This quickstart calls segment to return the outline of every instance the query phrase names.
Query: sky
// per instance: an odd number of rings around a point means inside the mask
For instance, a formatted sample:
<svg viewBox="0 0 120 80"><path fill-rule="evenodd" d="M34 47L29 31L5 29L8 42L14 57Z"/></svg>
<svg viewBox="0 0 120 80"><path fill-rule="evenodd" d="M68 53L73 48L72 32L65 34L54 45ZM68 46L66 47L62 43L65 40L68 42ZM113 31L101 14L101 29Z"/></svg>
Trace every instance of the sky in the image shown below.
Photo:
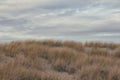
<svg viewBox="0 0 120 80"><path fill-rule="evenodd" d="M86 41L99 41L116 42L120 42L120 0L0 0L0 42L4 42L16 40L33 40L48 39L67 40Z"/></svg>

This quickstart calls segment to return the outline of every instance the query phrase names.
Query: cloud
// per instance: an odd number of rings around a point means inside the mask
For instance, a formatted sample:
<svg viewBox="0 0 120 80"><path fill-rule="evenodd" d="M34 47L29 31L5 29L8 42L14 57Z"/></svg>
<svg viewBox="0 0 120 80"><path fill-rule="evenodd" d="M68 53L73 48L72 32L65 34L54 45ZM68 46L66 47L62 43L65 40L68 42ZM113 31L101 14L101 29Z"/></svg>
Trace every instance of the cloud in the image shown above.
<svg viewBox="0 0 120 80"><path fill-rule="evenodd" d="M115 1L111 0L23 0L25 1L21 0L3 0L5 1L0 1L0 11L4 12L9 11L17 11L21 10L34 9L32 8L37 9L37 8L46 9L58 9L73 8L82 8L98 6L108 7L115 8L120 8L119 3L120 5L120 1L118 0L113 0Z"/></svg>
<svg viewBox="0 0 120 80"><path fill-rule="evenodd" d="M46 6L52 2L48 0L41 0L43 1L39 0L23 0L25 1L19 0L5 0L0 2L1 6L0 4L0 10L4 12L9 11L17 11L25 9L26 10L27 9L29 9L39 6L43 7L41 6ZM52 1L53 1L54 0L52 0Z"/></svg>
<svg viewBox="0 0 120 80"><path fill-rule="evenodd" d="M119 33L120 27L119 29L120 21L120 5L119 7L120 1L118 0L70 0L26 0L22 1L14 0L3 0L5 1L0 1L0 37L3 41L4 39L8 40L25 39L41 39L46 38L65 39L70 39L81 40L81 38L83 38L82 40L88 40L99 39L103 40L107 38L104 37L114 38L112 37L116 36L115 38L120 37Z"/></svg>

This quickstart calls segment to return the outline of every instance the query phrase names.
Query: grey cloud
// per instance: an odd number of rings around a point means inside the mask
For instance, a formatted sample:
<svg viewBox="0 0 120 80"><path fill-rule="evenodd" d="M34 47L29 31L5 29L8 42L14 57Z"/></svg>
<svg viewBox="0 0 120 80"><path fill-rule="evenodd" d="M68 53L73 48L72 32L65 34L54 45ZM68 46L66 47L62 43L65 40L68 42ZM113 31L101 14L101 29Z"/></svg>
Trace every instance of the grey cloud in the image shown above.
<svg viewBox="0 0 120 80"><path fill-rule="evenodd" d="M118 22L114 21L109 21L109 22L98 24L100 25L94 25L96 26L92 28L92 26L90 29L81 31L78 27L78 31L77 29L74 31L70 30L72 31L67 31L61 34L65 34L67 36L84 36L88 37L89 36L93 36L99 34L101 34L101 36L99 36L104 38L107 37L111 38L109 37L113 38L117 38L120 37L120 23L118 20ZM111 36L104 36L104 34L111 34ZM115 34L119 34L119 35L113 35ZM103 33L103 37L102 35Z"/></svg>
<svg viewBox="0 0 120 80"><path fill-rule="evenodd" d="M109 23L111 24L100 26L102 27L96 27L98 28L94 29L94 31L99 32L114 33L119 33L120 31L120 23Z"/></svg>
<svg viewBox="0 0 120 80"><path fill-rule="evenodd" d="M91 39L91 40L100 38L102 40L106 39L106 36L95 36L95 34L100 34L109 33L111 34L116 33L120 33L120 18L119 20L120 14L120 5L119 7L120 1L118 0L72 0L54 0L48 1L50 0L44 0L47 2L42 2L38 0L30 0L30 3L29 0L21 1L19 2L21 3L15 3L15 0L12 0L12 2L8 0L0 2L0 27L12 27L13 31L9 30L8 34L11 33L11 35L9 36L3 36L0 40L4 39L5 40L14 40L23 38L23 36L27 36L29 39L35 36L37 36L34 38L40 38L38 37L45 36L50 37L54 36L54 38L65 39L70 39L74 38L77 40L81 40L79 37L83 38L82 40L87 40ZM110 35L112 36L107 36L108 39L113 38L119 39L119 34L118 36L114 36ZM20 38L12 35L17 33L19 33ZM17 7L13 7L13 5L16 5L19 4ZM6 33L6 31L3 32Z"/></svg>
<svg viewBox="0 0 120 80"><path fill-rule="evenodd" d="M58 1L53 1L53 4L46 6L42 7L45 9L60 9L64 8L62 9L69 8L83 8L90 7L103 6L107 8L120 8L119 3L120 5L120 1L118 0L113 0L115 1L111 0L56 0Z"/></svg>
<svg viewBox="0 0 120 80"><path fill-rule="evenodd" d="M11 2L8 0L7 0L5 1L0 2L1 6L1 8L6 8L7 5L7 9L8 8L12 8L9 10L1 9L5 11L3 11L1 12L8 11L6 12L10 11L9 12L13 11L17 13L18 12L24 12L28 11L26 12L33 11L37 11L42 9L49 10L65 9L77 9L75 8L83 9L91 7L102 6L100 7L111 8L120 8L119 3L120 5L120 1L118 0L113 0L115 1L111 0L52 0L50 1L48 0L43 1L35 0L36 1L32 0L28 1L30 0L20 1L18 3L14 0L11 1ZM13 8L16 10L11 9ZM10 7L8 7L9 4ZM15 5L16 7L13 6Z"/></svg>
<svg viewBox="0 0 120 80"><path fill-rule="evenodd" d="M26 19L13 19L6 17L0 17L0 25L2 25L7 26L7 25L11 26L15 26L16 25L17 26L22 25L28 22L27 21Z"/></svg>

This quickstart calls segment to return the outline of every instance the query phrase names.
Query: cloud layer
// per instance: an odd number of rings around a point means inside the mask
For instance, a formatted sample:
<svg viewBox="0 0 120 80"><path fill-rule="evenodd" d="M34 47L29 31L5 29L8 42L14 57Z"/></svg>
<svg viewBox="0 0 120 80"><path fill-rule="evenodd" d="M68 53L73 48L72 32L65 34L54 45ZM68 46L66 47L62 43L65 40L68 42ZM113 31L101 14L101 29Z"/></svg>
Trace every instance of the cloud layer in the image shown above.
<svg viewBox="0 0 120 80"><path fill-rule="evenodd" d="M95 40L108 41L119 42L120 38L120 11L120 1L118 0L23 0L25 1L19 0L4 0L0 1L0 41L20 40L29 39L52 39L71 40L84 41Z"/></svg>

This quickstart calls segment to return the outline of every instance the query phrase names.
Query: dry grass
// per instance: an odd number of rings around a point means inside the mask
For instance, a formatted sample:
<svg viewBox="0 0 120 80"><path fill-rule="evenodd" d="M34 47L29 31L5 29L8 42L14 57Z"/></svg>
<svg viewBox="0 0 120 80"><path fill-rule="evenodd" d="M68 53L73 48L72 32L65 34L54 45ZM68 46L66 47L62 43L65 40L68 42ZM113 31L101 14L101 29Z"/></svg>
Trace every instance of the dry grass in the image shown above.
<svg viewBox="0 0 120 80"><path fill-rule="evenodd" d="M0 44L0 80L120 80L120 54L120 45L118 44L111 43L91 42L82 43L78 42L70 41L58 41L50 40L47 40L43 41L19 41L13 42L15 41L8 43Z"/></svg>
<svg viewBox="0 0 120 80"><path fill-rule="evenodd" d="M118 44L110 43L97 42L86 42L85 45L87 47L93 47L98 48L96 47L101 48L103 48L114 49L118 47L119 45Z"/></svg>

